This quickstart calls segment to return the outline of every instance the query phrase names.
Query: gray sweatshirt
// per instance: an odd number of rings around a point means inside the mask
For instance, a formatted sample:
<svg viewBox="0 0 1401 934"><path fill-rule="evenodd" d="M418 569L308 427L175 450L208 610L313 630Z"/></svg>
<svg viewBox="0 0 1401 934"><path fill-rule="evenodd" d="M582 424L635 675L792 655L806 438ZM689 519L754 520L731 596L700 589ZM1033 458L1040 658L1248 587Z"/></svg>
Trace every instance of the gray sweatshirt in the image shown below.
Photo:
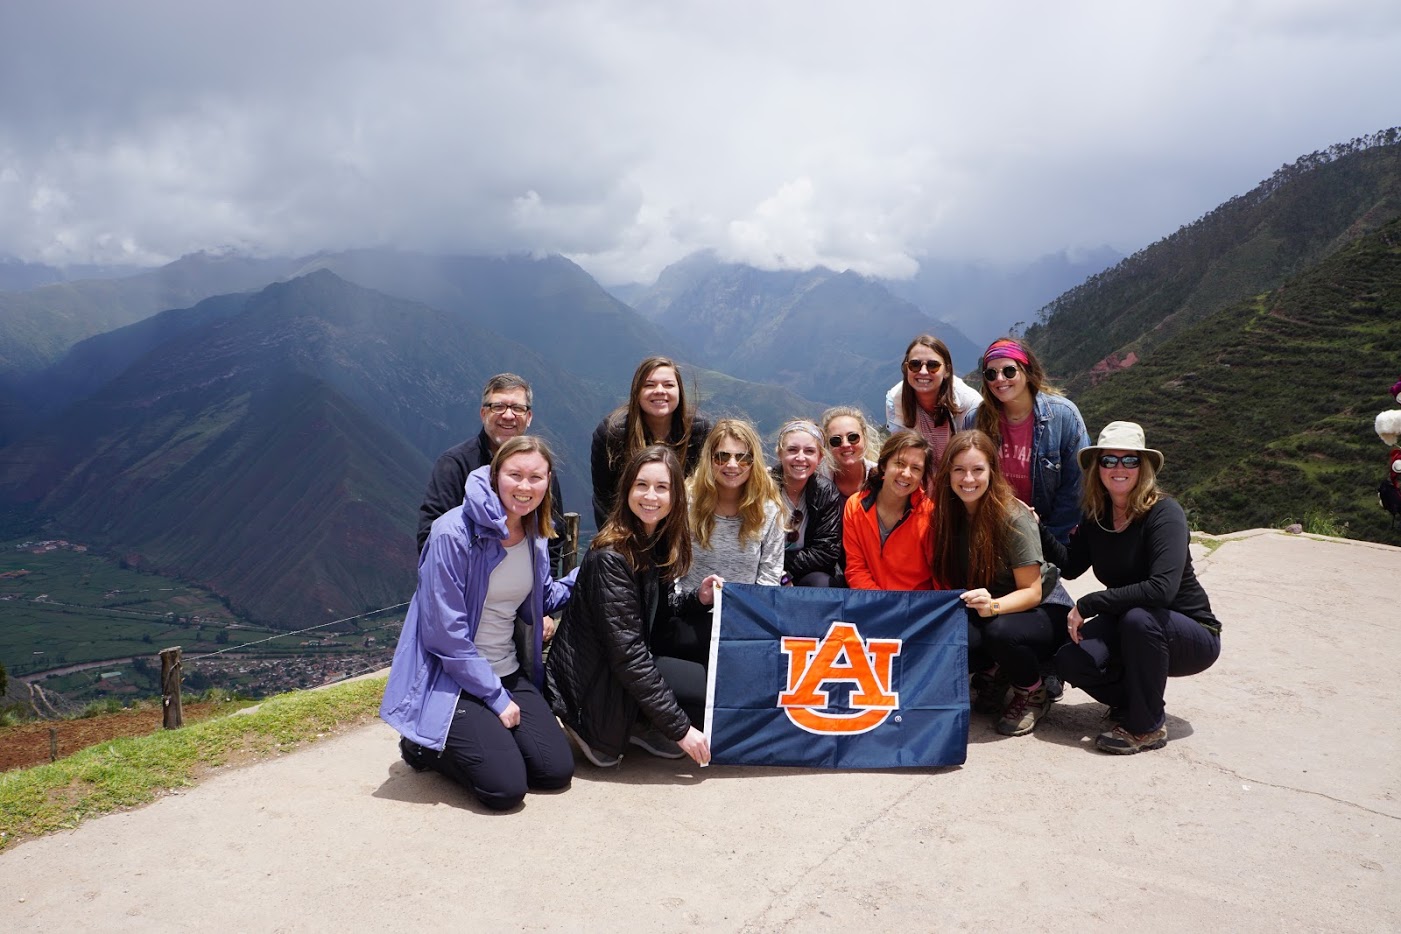
<svg viewBox="0 0 1401 934"><path fill-rule="evenodd" d="M691 569L680 584L686 588L698 588L705 577L711 574L720 574L727 582L778 586L783 572L785 533L777 504L766 505L764 525L758 538L750 541L745 548L739 544L740 519L736 517L716 517L709 550L693 538L693 559Z"/></svg>

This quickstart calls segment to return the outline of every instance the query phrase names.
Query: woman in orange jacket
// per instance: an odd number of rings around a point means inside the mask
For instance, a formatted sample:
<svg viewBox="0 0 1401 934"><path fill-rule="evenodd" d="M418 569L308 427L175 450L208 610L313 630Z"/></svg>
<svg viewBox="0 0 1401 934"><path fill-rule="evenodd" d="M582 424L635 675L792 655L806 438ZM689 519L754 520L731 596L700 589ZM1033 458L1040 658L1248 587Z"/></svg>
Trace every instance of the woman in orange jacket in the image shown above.
<svg viewBox="0 0 1401 934"><path fill-rule="evenodd" d="M882 446L876 467L862 489L847 499L843 521L847 584L853 589L898 590L934 590L930 530L931 502L924 494L935 467L929 443L917 433L908 430L894 433Z"/></svg>

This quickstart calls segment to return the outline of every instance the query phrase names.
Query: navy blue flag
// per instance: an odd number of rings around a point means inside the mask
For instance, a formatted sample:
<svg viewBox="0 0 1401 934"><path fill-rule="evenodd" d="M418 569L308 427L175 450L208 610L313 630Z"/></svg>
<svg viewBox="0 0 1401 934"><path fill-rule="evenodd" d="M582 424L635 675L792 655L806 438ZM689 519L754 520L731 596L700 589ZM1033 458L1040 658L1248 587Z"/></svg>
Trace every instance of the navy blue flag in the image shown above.
<svg viewBox="0 0 1401 934"><path fill-rule="evenodd" d="M898 592L725 584L717 593L710 656L706 727L715 764L770 765L842 768L954 765L965 762L969 719L966 613L958 591Z"/></svg>

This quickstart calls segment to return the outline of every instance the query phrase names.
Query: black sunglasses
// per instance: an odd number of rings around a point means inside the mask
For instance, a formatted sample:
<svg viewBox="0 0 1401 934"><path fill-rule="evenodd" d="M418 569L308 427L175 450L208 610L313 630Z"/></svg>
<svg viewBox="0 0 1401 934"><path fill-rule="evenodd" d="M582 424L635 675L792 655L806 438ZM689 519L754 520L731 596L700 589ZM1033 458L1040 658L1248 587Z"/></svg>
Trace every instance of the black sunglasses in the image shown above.
<svg viewBox="0 0 1401 934"><path fill-rule="evenodd" d="M1128 469L1135 469L1140 466L1141 460L1140 455L1122 455L1102 454L1099 458L1099 465L1104 468L1113 469L1121 464Z"/></svg>
<svg viewBox="0 0 1401 934"><path fill-rule="evenodd" d="M1009 380L1014 379L1020 370L1014 365L1006 365L1001 368L1000 372L1001 378ZM991 382L998 378L999 370L990 367L984 369L982 374L985 382Z"/></svg>
<svg viewBox="0 0 1401 934"><path fill-rule="evenodd" d="M749 452L737 452L716 450L712 454L712 460L715 465L722 466L726 464L732 459L741 466L748 465L753 462L753 455Z"/></svg>
<svg viewBox="0 0 1401 934"><path fill-rule="evenodd" d="M939 372L943 365L942 361L935 359L922 360L910 359L905 364L908 371L912 373L916 373L925 370L932 374Z"/></svg>
<svg viewBox="0 0 1401 934"><path fill-rule="evenodd" d="M861 435L856 432L848 432L845 436L845 443L851 445L857 445L861 440ZM828 438L829 447L834 448L840 447L843 443L843 436L839 435L834 435Z"/></svg>
<svg viewBox="0 0 1401 934"><path fill-rule="evenodd" d="M797 542L800 528L803 518L803 510L795 508L792 512L789 523L789 528L786 533L786 543L793 544Z"/></svg>

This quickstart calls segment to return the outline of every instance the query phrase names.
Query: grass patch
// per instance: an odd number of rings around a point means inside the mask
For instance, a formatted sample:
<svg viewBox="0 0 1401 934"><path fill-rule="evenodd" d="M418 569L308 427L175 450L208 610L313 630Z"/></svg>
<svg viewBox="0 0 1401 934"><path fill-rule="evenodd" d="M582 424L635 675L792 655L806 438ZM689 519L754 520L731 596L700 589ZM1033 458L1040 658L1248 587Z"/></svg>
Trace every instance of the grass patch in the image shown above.
<svg viewBox="0 0 1401 934"><path fill-rule="evenodd" d="M1205 548L1209 557L1226 542L1221 539L1195 535L1190 538L1192 543L1197 544Z"/></svg>
<svg viewBox="0 0 1401 934"><path fill-rule="evenodd" d="M270 698L252 712L213 719L177 730L106 742L50 764L0 774L0 852L24 839L72 827L90 817L148 803L172 788L189 786L211 769L263 760L367 721L376 714L386 679L372 678L315 691L295 692Z"/></svg>

